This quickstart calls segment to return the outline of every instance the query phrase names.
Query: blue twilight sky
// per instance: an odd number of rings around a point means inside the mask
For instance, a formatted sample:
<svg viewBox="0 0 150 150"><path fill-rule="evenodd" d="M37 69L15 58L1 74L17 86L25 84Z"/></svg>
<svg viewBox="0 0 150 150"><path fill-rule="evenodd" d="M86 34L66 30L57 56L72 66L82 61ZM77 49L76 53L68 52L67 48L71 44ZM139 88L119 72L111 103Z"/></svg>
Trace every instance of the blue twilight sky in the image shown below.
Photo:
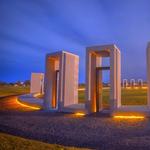
<svg viewBox="0 0 150 150"><path fill-rule="evenodd" d="M148 41L150 41L150 0L0 0L0 81L13 82L17 80L23 80L30 79L31 72L44 72L45 54L59 50L67 50L80 56L80 82L84 82L85 78L85 46L115 43L120 48L122 57L122 78L141 78L146 79L146 46ZM107 80L107 76L105 76L103 80Z"/></svg>

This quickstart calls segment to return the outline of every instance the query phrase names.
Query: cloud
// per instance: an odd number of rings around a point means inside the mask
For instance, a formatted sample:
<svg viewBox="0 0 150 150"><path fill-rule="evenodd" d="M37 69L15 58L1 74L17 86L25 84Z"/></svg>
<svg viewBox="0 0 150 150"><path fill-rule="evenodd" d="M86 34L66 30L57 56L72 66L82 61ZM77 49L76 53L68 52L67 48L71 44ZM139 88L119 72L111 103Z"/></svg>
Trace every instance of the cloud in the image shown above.
<svg viewBox="0 0 150 150"><path fill-rule="evenodd" d="M6 72L8 73L10 68L20 68L19 62L27 68L23 71L28 73L32 70L38 70L42 66L44 66L44 59L45 54L58 50L68 50L80 56L80 81L83 82L85 78L85 47L96 44L97 45L114 43L121 49L122 55L122 68L123 78L143 76L141 77L145 78L145 55L145 50L147 42L150 38L150 32L149 28L150 24L150 14L149 12L150 0L128 0L124 1L116 0L43 0L13 0L6 0L8 1L0 0L0 19L1 23L0 30L0 42L1 60L11 60L10 63L1 63L0 67L5 69L5 75L1 76L1 79L10 80ZM14 57L18 58L21 56L16 62ZM28 56L29 62L25 61ZM13 72L15 77L16 72ZM22 75L24 79L26 77Z"/></svg>

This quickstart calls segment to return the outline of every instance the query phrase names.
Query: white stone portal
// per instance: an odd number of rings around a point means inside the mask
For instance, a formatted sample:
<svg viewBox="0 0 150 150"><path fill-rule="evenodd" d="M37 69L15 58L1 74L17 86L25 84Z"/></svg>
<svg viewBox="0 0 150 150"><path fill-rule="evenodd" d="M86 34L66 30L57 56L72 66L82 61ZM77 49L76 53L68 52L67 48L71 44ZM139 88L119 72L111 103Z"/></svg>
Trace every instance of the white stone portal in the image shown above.
<svg viewBox="0 0 150 150"><path fill-rule="evenodd" d="M128 86L128 80L127 79L123 79L122 87L125 88L129 87Z"/></svg>
<svg viewBox="0 0 150 150"><path fill-rule="evenodd" d="M135 79L130 79L130 86L131 88L135 88L136 84L136 83Z"/></svg>
<svg viewBox="0 0 150 150"><path fill-rule="evenodd" d="M86 52L86 108L90 114L90 112L98 112L102 110L102 71L105 70L110 70L110 110L112 111L116 109L121 106L121 60L120 51L117 47L116 45L103 45L101 46L97 46L87 47ZM102 58L105 57L110 57L110 66L102 66Z"/></svg>
<svg viewBox="0 0 150 150"><path fill-rule="evenodd" d="M78 56L71 53L66 52L64 51L60 51L62 52L50 53L52 54L47 54L46 59L46 64L45 81L45 85L44 90L45 88L44 105L45 109L50 110L65 111L65 107L66 107L73 104L77 104L78 102L78 72L79 58Z"/></svg>
<svg viewBox="0 0 150 150"><path fill-rule="evenodd" d="M141 88L144 86L143 81L142 79L138 79L138 87Z"/></svg>
<svg viewBox="0 0 150 150"><path fill-rule="evenodd" d="M44 74L42 73L33 73L31 74L30 87L30 93L32 94L36 93L43 94L44 92Z"/></svg>
<svg viewBox="0 0 150 150"><path fill-rule="evenodd" d="M147 55L147 78L148 92L147 105L124 105L119 108L118 108L116 112L114 112L114 116L115 115L119 114L123 112L124 113L126 112L135 113L135 112L139 114L144 115L149 117L150 115L150 43L149 41L147 48L146 57ZM131 79L130 82L130 86L134 88L136 84L135 81L135 79ZM137 81L139 82L137 83L140 83L141 87L143 85L143 81L141 79Z"/></svg>

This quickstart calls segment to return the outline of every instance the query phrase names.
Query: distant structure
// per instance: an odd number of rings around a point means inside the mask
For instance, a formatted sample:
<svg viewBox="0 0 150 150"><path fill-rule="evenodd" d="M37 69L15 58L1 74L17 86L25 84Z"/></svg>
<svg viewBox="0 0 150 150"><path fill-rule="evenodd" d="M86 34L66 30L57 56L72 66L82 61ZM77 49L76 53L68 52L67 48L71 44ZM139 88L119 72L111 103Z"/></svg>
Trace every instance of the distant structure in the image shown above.
<svg viewBox="0 0 150 150"><path fill-rule="evenodd" d="M103 110L102 101L102 71L105 70L110 70L110 101L109 99L110 107L111 112L121 106L121 61L120 50L114 45L103 45L101 46L97 46L87 47L86 50L86 108L89 113L102 111ZM105 57L110 57L110 66L102 66L102 58Z"/></svg>
<svg viewBox="0 0 150 150"><path fill-rule="evenodd" d="M138 87L141 88L144 86L143 81L142 79L138 79Z"/></svg>
<svg viewBox="0 0 150 150"><path fill-rule="evenodd" d="M42 73L33 73L31 74L31 78L30 93L33 93L31 94L36 93L44 94L44 74Z"/></svg>
<svg viewBox="0 0 150 150"><path fill-rule="evenodd" d="M125 88L129 87L128 86L128 80L127 79L123 79L122 87Z"/></svg>
<svg viewBox="0 0 150 150"><path fill-rule="evenodd" d="M131 88L137 88L135 89L139 88L143 88L144 86L143 80L142 79L138 79L137 81L137 83L135 79L130 79L130 80L129 84L127 79L123 79L122 86L124 88L130 87Z"/></svg>
<svg viewBox="0 0 150 150"><path fill-rule="evenodd" d="M135 79L130 79L130 86L131 88L135 88L136 84Z"/></svg>
<svg viewBox="0 0 150 150"><path fill-rule="evenodd" d="M46 55L45 82L45 87L44 103L44 107L46 110L65 111L66 111L68 106L79 103L78 102L78 72L79 58L78 56L68 52L64 51L59 51L61 52L51 53Z"/></svg>

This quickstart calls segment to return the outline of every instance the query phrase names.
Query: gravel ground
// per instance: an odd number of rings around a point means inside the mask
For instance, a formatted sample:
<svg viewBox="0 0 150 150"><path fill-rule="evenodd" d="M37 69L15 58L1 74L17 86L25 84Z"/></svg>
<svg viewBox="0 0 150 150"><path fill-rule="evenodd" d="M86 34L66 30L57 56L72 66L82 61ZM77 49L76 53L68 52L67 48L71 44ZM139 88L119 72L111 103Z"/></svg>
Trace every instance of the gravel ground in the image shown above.
<svg viewBox="0 0 150 150"><path fill-rule="evenodd" d="M94 149L107 150L134 150L132 149L141 150L150 150L150 119L138 120L119 120L97 114L84 117L78 117L74 115L61 113L52 113L40 111L32 111L34 112L27 111L23 112L11 110L2 110L0 113L0 132L3 132L32 139L43 141L49 143L61 144L62 145L80 147L85 147Z"/></svg>

